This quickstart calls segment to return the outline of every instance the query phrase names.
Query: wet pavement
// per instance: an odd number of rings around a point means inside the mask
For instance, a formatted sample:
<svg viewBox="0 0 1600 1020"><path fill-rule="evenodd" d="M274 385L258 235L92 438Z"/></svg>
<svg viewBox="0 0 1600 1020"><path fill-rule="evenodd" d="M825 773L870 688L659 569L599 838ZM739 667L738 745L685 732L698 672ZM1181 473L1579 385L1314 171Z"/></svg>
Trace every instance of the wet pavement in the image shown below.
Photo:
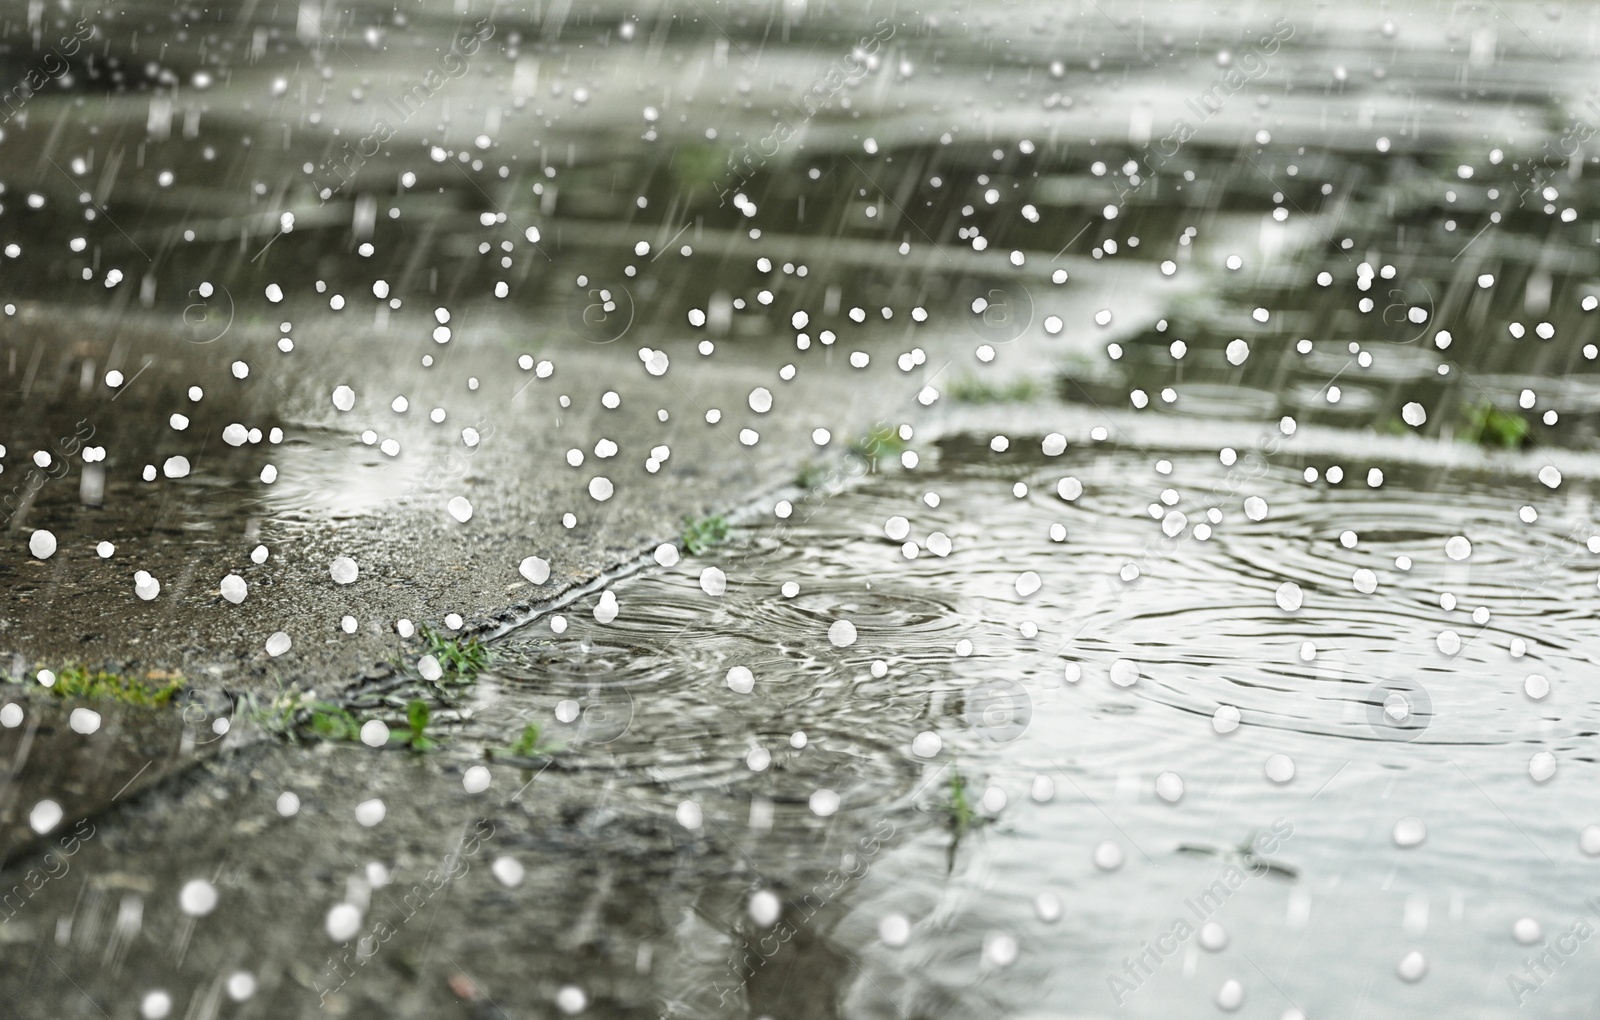
<svg viewBox="0 0 1600 1020"><path fill-rule="evenodd" d="M1347 1005L1349 971L1385 975L1408 950L1424 946L1433 972L1386 999L1393 1015L1500 1015L1511 919L1526 913L1558 918L1587 866L1571 834L1588 821L1582 801L1537 805L1524 796L1527 757L1546 747L1579 776L1591 712L1578 693L1594 624L1561 596L1591 571L1495 524L1513 483L1393 465L1385 510L1341 489L1308 485L1284 462L1234 493L1215 458L1179 457L1164 478L1224 516L1211 535L1168 537L1144 509L1152 466L1126 447L1045 455L940 443L938 469L863 482L793 525L763 521L738 528L728 546L613 585L621 615L601 625L595 596L512 633L438 733L446 749L428 756L332 744L244 743L101 822L70 864L83 879L47 884L19 910L9 980L69 1009L76 995L53 961L102 1002L137 975L163 974L176 994L204 999L241 968L261 982L245 1010L273 1016L322 1006L344 1016L537 1015L570 983L603 1015L853 1015L1066 1015L1178 919L1221 924L1218 952L1191 941L1126 996L1136 1016L1191 1010L1197 994L1235 978L1276 1013L1293 1004L1312 1017ZM1527 695L1499 679L1512 670L1549 676L1553 703L1572 705L1529 732ZM320 933L337 903L359 904L366 941L339 950ZM541 723L551 755L499 756L528 722ZM207 880L221 905L197 919L182 913L182 885ZM1469 568L1436 554L1458 532L1476 535ZM1295 615L1273 604L1285 577L1307 593ZM1191 910L1232 865L1245 881ZM701 571L714 565L730 578L724 596L704 592ZM777 927L751 920L761 895L776 896ZM954 776L970 791L970 819L950 808ZM1459 653L1440 661L1441 623L1464 639ZM1401 824L1424 823L1422 847L1399 846ZM1560 1001L1595 992L1576 968ZM1052 581L1022 597L1017 582L1030 570ZM1473 599L1441 615L1440 587ZM181 860L177 870L127 868L140 859ZM1374 595L1351 585L1355 569L1376 573ZM830 628L852 620L855 642L835 645ZM889 535L906 518L915 559ZM1070 503L1056 493L1063 475L1084 487ZM361 804L383 803L383 820L363 825ZM1269 502L1266 520L1250 520L1247 498ZM1118 686L1121 661L1136 663L1136 681ZM489 786L464 788L485 764Z"/></svg>
<svg viewBox="0 0 1600 1020"><path fill-rule="evenodd" d="M818 1017L1111 1016L1589 1016L1595 997L1584 877L1600 844L1585 786L1591 764L1596 448L1597 205L1588 177L1594 13L1572 6L1260 8L771 4L493 6L463 1L421 5L19 8L0 21L0 70L43 87L0 100L0 363L7 556L0 557L0 861L0 988L14 1016ZM61 697L40 679L81 666L182 686L164 706ZM440 641L486 641L483 671L430 676ZM727 542L691 549L684 519L727 518Z"/></svg>

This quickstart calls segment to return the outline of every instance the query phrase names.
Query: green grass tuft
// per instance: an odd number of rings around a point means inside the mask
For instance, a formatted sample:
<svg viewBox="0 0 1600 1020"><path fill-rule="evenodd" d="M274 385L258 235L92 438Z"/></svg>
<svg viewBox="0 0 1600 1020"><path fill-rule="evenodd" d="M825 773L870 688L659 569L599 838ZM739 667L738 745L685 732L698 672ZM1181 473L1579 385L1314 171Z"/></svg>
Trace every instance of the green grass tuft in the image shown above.
<svg viewBox="0 0 1600 1020"><path fill-rule="evenodd" d="M943 808L958 837L973 827L978 820L978 816L971 803L966 792L967 780L959 771L953 768L947 798Z"/></svg>
<svg viewBox="0 0 1600 1020"><path fill-rule="evenodd" d="M329 702L313 702L308 707L310 712L309 727L313 734L327 740L346 741L359 739L361 724L348 710Z"/></svg>
<svg viewBox="0 0 1600 1020"><path fill-rule="evenodd" d="M542 743L540 727L537 723L528 723L517 739L506 749L509 754L520 757L529 758L550 754L560 749L559 745Z"/></svg>
<svg viewBox="0 0 1600 1020"><path fill-rule="evenodd" d="M469 681L488 665L490 654L487 648L475 638L469 639L452 638L424 624L419 631L427 647L427 653L435 657L444 671L443 680L453 679L457 682Z"/></svg>
<svg viewBox="0 0 1600 1020"><path fill-rule="evenodd" d="M391 733L390 742L404 745L416 752L424 752L437 749L437 742L426 736L426 730L431 721L431 709L425 701L416 698L407 704L406 719L407 731Z"/></svg>
<svg viewBox="0 0 1600 1020"><path fill-rule="evenodd" d="M908 448L895 426L885 422L881 422L866 433L851 441L848 448L850 453L866 462L870 469L875 471L879 457L887 456L896 459Z"/></svg>
<svg viewBox="0 0 1600 1020"><path fill-rule="evenodd" d="M1529 432L1529 421L1521 415L1503 412L1491 402L1485 401L1471 407L1468 412L1468 425L1462 437L1483 447L1510 449L1519 449L1527 443Z"/></svg>
<svg viewBox="0 0 1600 1020"><path fill-rule="evenodd" d="M168 704L184 687L184 678L178 674L161 671L152 671L143 677L132 676L76 666L68 666L56 671L56 682L51 686L43 689L60 698L79 698L89 700L112 700L134 705L157 706Z"/></svg>
<svg viewBox="0 0 1600 1020"><path fill-rule="evenodd" d="M670 169L676 181L687 190L714 189L730 174L730 154L726 149L704 144L688 143L676 147L669 163Z"/></svg>
<svg viewBox="0 0 1600 1020"><path fill-rule="evenodd" d="M956 402L970 404L988 404L1025 402L1037 399L1042 391L1032 378L1021 378L1003 386L994 384L971 376L952 381L948 388L948 396Z"/></svg>
<svg viewBox="0 0 1600 1020"><path fill-rule="evenodd" d="M938 809L945 815L951 838L947 851L947 874L953 874L955 862L962 840L970 831L983 825L987 819L978 813L967 792L969 783L966 777L952 764L950 780L945 798L938 805Z"/></svg>
<svg viewBox="0 0 1600 1020"><path fill-rule="evenodd" d="M727 519L718 513L697 520L688 516L683 517L683 529L681 533L681 540L684 547L690 554L696 554L726 541L730 531Z"/></svg>
<svg viewBox="0 0 1600 1020"><path fill-rule="evenodd" d="M294 742L307 738L338 742L352 742L360 739L363 722L349 710L332 702L307 700L297 688L291 686L274 697L264 708L253 695L246 695L247 717L270 732ZM389 743L404 746L419 752L435 750L439 744L425 733L431 722L431 709L425 700L415 699L407 703L404 731L391 730Z"/></svg>
<svg viewBox="0 0 1600 1020"><path fill-rule="evenodd" d="M795 485L804 489L813 489L823 484L828 478L830 473L826 465L811 459L806 459L797 470L794 481Z"/></svg>
<svg viewBox="0 0 1600 1020"><path fill-rule="evenodd" d="M260 726L269 733L291 740L297 739L301 718L307 709L306 698L295 683L283 688L280 680L280 690L264 706L256 693L248 692L241 697L241 706L244 717Z"/></svg>

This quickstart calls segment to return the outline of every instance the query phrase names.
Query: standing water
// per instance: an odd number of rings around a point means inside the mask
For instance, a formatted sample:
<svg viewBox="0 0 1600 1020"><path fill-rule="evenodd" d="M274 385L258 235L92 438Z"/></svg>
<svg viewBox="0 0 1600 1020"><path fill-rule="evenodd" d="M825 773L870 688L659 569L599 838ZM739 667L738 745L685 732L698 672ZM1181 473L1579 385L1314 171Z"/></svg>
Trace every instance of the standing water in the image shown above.
<svg viewBox="0 0 1600 1020"><path fill-rule="evenodd" d="M1600 205L1591 182L1597 11L1571 4L1269 6L1235 13L1196 5L701 3L162 5L113 7L31 3L1 18L0 206L0 476L7 545L0 572L0 997L6 1017L886 1017L1586 1017L1595 1014L1600 810L1593 801L1595 589Z"/></svg>

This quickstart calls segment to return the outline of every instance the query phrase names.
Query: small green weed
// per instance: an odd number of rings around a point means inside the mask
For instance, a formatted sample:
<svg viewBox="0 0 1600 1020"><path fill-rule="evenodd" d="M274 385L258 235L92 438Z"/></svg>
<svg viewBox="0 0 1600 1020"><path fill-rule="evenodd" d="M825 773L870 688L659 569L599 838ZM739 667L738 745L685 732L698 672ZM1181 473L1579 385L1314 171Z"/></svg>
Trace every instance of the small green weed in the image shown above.
<svg viewBox="0 0 1600 1020"><path fill-rule="evenodd" d="M424 624L419 632L427 647L427 653L434 656L444 671L446 679L462 682L471 681L488 663L491 656L488 650L477 638L463 639L450 637Z"/></svg>
<svg viewBox="0 0 1600 1020"><path fill-rule="evenodd" d="M350 741L359 739L361 725L348 710L329 702L313 702L308 707L310 712L309 727L312 733L324 739L338 741Z"/></svg>
<svg viewBox="0 0 1600 1020"><path fill-rule="evenodd" d="M952 873L961 842L968 832L982 825L986 819L978 813L968 795L968 779L953 765L946 798L938 806L946 816L951 838L947 851L947 873Z"/></svg>
<svg viewBox="0 0 1600 1020"><path fill-rule="evenodd" d="M560 745L543 743L538 723L529 723L524 728L521 734L506 750L508 754L519 757L529 758L551 754L560 749Z"/></svg>
<svg viewBox="0 0 1600 1020"><path fill-rule="evenodd" d="M967 376L951 383L948 388L948 395L956 402L970 404L987 404L1025 402L1036 399L1041 392L1037 383L1031 378L1021 378L1004 385L997 385L972 376Z"/></svg>
<svg viewBox="0 0 1600 1020"><path fill-rule="evenodd" d="M337 742L359 741L363 723L350 710L329 701L306 701L299 690L291 686L277 695L263 708L255 696L247 695L244 700L248 717L271 732L296 742L305 737ZM418 699L407 703L406 730L402 732L391 731L389 743L403 745L420 752L434 750L438 743L425 733L431 721L431 709L425 701Z"/></svg>
<svg viewBox="0 0 1600 1020"><path fill-rule="evenodd" d="M1468 412L1468 425L1462 437L1483 447L1510 449L1519 449L1528 441L1529 425L1527 419L1518 414L1503 412L1491 402L1485 401L1471 407Z"/></svg>
<svg viewBox="0 0 1600 1020"><path fill-rule="evenodd" d="M730 172L730 153L722 148L707 145L690 143L677 147L669 164L672 173L677 182L687 190L714 189Z"/></svg>
<svg viewBox="0 0 1600 1020"><path fill-rule="evenodd" d="M908 448L895 426L885 422L881 422L849 444L849 452L867 463L870 469L876 470L878 459L884 455L896 458Z"/></svg>
<svg viewBox="0 0 1600 1020"><path fill-rule="evenodd" d="M132 676L76 666L66 666L56 672L55 682L45 690L58 697L96 700L103 699L144 706L158 706L166 704L183 689L184 679L181 675L158 670L148 672L145 677Z"/></svg>
<svg viewBox="0 0 1600 1020"><path fill-rule="evenodd" d="M681 533L681 541L687 551L693 555L726 541L729 533L729 525L725 517L719 514L713 514L697 520L689 515L683 518L683 529Z"/></svg>
<svg viewBox="0 0 1600 1020"><path fill-rule="evenodd" d="M946 802L942 806L958 838L978 822L978 816L967 795L967 780L958 770L952 769L950 784Z"/></svg>
<svg viewBox="0 0 1600 1020"><path fill-rule="evenodd" d="M308 707L304 694L295 683L283 688L280 681L280 691L264 704L254 692L247 692L241 698L241 715L273 734L290 739L297 738L302 719Z"/></svg>
<svg viewBox="0 0 1600 1020"><path fill-rule="evenodd" d="M813 489L823 484L830 475L826 465L809 459L802 463L796 474L794 481L795 485L804 489Z"/></svg>
<svg viewBox="0 0 1600 1020"><path fill-rule="evenodd" d="M406 745L414 752L427 752L437 748L437 743L426 735L426 730L431 721L431 709L425 701L418 699L408 702L406 713L407 732L391 734L390 742Z"/></svg>

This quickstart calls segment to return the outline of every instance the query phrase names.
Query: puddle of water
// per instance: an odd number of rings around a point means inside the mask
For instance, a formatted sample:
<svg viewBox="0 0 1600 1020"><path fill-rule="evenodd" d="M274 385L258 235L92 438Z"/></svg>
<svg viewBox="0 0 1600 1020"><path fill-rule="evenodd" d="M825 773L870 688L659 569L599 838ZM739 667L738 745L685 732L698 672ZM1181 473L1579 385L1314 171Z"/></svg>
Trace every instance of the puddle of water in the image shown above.
<svg viewBox="0 0 1600 1020"><path fill-rule="evenodd" d="M745 802L784 782L796 823L810 823L799 804L816 788L840 793L840 816L862 820L933 809L954 773L1000 811L960 841L929 817L850 897L828 939L861 969L840 993L849 1015L888 1016L934 1007L952 1014L1080 1015L1126 1002L1141 1016L1196 1010L1236 978L1252 999L1317 1015L1347 999L1343 980L1295 961L1338 957L1372 973L1391 972L1412 947L1437 960L1436 980L1409 992L1417 1016L1475 1009L1483 972L1506 966L1509 915L1568 907L1547 880L1578 873L1577 814L1527 810L1530 758L1546 747L1563 763L1580 756L1596 707L1570 686L1590 666L1594 624L1564 598L1591 557L1565 534L1572 520L1531 529L1505 519L1515 486L1411 473L1391 465L1382 504L1357 488L1304 484L1290 462L1237 487L1219 463L1174 457L1170 476L1128 449L1059 458L986 457L951 443L943 476L885 480L841 498L770 555L716 554L620 587L625 616L606 628L578 616L555 648L600 656L580 687L628 689L636 728L674 763L661 778L700 798L736 843ZM1223 925L1232 949L1211 953L1189 939L1150 975L1122 964L1180 920ZM1215 506L1223 516L1203 541L1191 527L1168 539L1150 508L1168 486L1192 522ZM545 682L562 674L548 645L531 655L514 636L495 672ZM1188 909L1232 864L1251 880L1236 900ZM714 604L698 588L704 560L722 561L739 587ZM1523 693L1529 674L1567 679L1564 708ZM911 561L879 527L902 514L921 552ZM1425 850L1397 847L1394 827L1413 816L1427 825ZM879 926L902 915L912 926L907 948L886 947ZM1279 850L1246 857L1234 850L1277 826ZM836 619L855 622L857 643L838 650L825 637ZM751 694L732 693L723 677L736 664L755 674ZM1287 614L1274 600L1281 583L1299 584L1304 607ZM755 746L774 755L771 779L740 765ZM1068 504L1054 493L1063 474L1080 479L1085 493ZM1124 689L1111 680L1117 659L1136 663L1138 681ZM926 760L912 750L918 733L938 733L940 753ZM1029 570L1046 580L1038 593L1019 598L1015 582ZM1446 541L1473 535L1471 559L1451 561ZM1246 497L1263 497L1272 509L1257 523L1243 511ZM934 531L952 539L947 559L927 552ZM1175 805L1158 794L1158 774L1184 791ZM1217 711L1236 710L1237 730L1218 733ZM805 732L808 751L783 747L788 730ZM1357 590L1356 571L1376 574L1376 592ZM1486 825L1484 813L1504 811L1513 827ZM1440 650L1447 631L1462 642L1455 655ZM937 509L922 505L923 486L941 496ZM1140 571L1133 584L1116 579L1130 563ZM1030 491L998 508L1018 481Z"/></svg>
<svg viewBox="0 0 1600 1020"><path fill-rule="evenodd" d="M213 612L221 544L262 596L312 575L325 595L256 603L320 613L325 639L353 608L325 593L332 553L359 552L365 573L403 591L357 624L387 651L396 615L438 615L401 544L443 541L459 574L474 540L511 565L520 534L445 538L403 513L472 482L480 510L517 498L530 517L587 504L581 479L527 493L517 449L447 474L435 456L511 380L512 357L564 346L554 433L573 378L599 390L642 343L670 348L688 422L750 390L744 377L687 382L702 338L739 371L838 365L857 348L881 371L977 404L1026 379L1041 414L1106 409L1114 444L1045 459L1031 418L1001 455L977 432L923 449L919 471L883 476L706 554L614 584L621 615L598 624L592 596L506 635L476 688L438 713L448 750L432 756L249 744L116 811L63 874L12 869L0 977L59 1015L128 1014L167 994L185 1015L340 1016L538 1015L585 1006L596 1016L1197 1016L1243 992L1243 1016L1324 1016L1372 1001L1394 1016L1505 1016L1508 979L1542 943L1511 935L1524 917L1555 938L1578 919L1595 705L1580 686L1595 664L1588 489L1389 460L1371 433L1585 452L1596 439L1594 199L1578 171L1539 193L1528 168L1588 81L1582 12L1520 7L1401 20L1360 5L1300 14L1267 85L1200 113L1252 25L1200 7L1163 12L1161 26L1024 8L917 14L879 77L806 119L796 143L737 184L728 159L872 27L870 10L780 11L689 12L656 22L610 4L505 31L475 70L324 204L317 192L336 140L355 136L455 23L441 12L228 10L181 28L154 3L101 26L105 51L5 126L1 366L19 401L4 439L19 455L63 443L87 409L113 443L103 492L56 482L11 514L12 531L47 527L78 554L111 539L124 560L0 563L18 611L4 621L8 646L85 645L133 626L203 659L243 631ZM1345 452L1223 462L1194 452L1200 422L1279 442L1281 417L1340 432ZM1151 179L1129 127L1191 109L1204 129ZM595 538L587 559L629 557L653 504L551 533ZM233 420L287 429L268 490L258 450L193 452ZM475 399L424 360L488 343L504 371ZM353 381L387 424L368 444L329 424L328 393ZM1580 962L1538 982L1548 1015L1578 1015L1600 983ZM156 607L57 609L128 587L132 552L168 586ZM4 25L6 73L26 73L40 10ZM495 756L533 723L561 750L528 766ZM139 470L188 450L198 468L183 484L141 489ZM1131 407L1160 419L1167 436L1141 451L1111 421ZM300 575L244 565L264 523ZM495 607L526 593L509 573L470 597ZM305 658L276 678L324 685L326 660ZM233 359L272 385L236 399ZM81 337L61 322L83 306L106 310ZM431 431L420 415L449 399L450 425ZM701 570L726 570L727 593L706 595ZM670 471L715 495L680 452ZM439 346L435 307L451 310L452 347ZM329 936L340 903L362 924ZM497 420L536 419L510 396ZM401 726L400 696L370 709ZM463 792L486 761L493 787ZM412 417L382 417L402 390Z"/></svg>
<svg viewBox="0 0 1600 1020"><path fill-rule="evenodd" d="M598 624L593 596L506 636L436 756L254 747L249 780L222 771L185 780L174 805L137 807L88 847L86 875L139 846L117 870L143 892L147 938L129 946L123 975L79 976L92 995L111 994L130 974L178 990L234 966L251 969L273 1009L295 1011L327 989L325 916L376 861L393 874L393 887L368 890L363 922L393 924L395 942L345 980L333 1001L344 1016L380 1015L387 982L414 974L464 974L503 1008L529 1008L573 982L604 1011L714 1017L796 1003L792 981L806 977L805 1016L1016 1015L1163 1015L1204 1011L1231 978L1261 1016L1296 1007L1315 1017L1348 1002L1347 968L1388 976L1414 948L1429 960L1428 980L1381 993L1406 1015L1484 1015L1518 961L1509 923L1524 914L1565 930L1574 911L1561 889L1584 872L1573 834L1587 822L1581 803L1530 799L1529 758L1547 748L1559 763L1555 784L1579 783L1599 707L1582 693L1597 625L1563 596L1592 566L1557 512L1531 527L1505 517L1515 485L1389 466L1381 505L1358 483L1304 483L1297 461L1281 453L1253 478L1195 454L1172 455L1168 475L1132 448L1076 448L1050 459L1030 440L1001 455L959 438L942 444L938 471L880 476L788 520L738 529L730 545L616 583L617 619ZM402 896L482 818L494 830L418 934ZM523 769L490 760L491 790L463 796L464 771L532 723L562 750ZM174 876L142 863L175 854L189 873L219 875L226 908L195 923L175 914ZM42 932L59 916L90 924L74 890L47 888L23 916ZM404 1010L445 1008L445 986L405 979ZM370 830L355 822L356 803L378 798L389 816ZM62 953L101 951L101 939L67 927ZM1396 826L1414 817L1427 827L1421 847L1397 846ZM510 889L493 877L503 856L522 866L523 884ZM163 947L188 924L196 932L179 966ZM1300 585L1302 608L1285 613L1275 598L1284 581ZM1594 981L1574 967L1559 998L1583 997ZM273 806L286 789L299 795L302 814L283 820ZM725 570L727 594L706 595L700 573ZM1471 536L1471 557L1452 561L1444 550L1454 535ZM953 777L963 785L971 817L954 822ZM529 981L506 938L540 961ZM1543 701L1523 693L1532 673L1550 680ZM847 647L828 638L840 619L856 628ZM1083 485L1071 502L1056 495L1063 476ZM1189 522L1169 538L1161 524L1176 510ZM1016 583L1032 570L1043 586L1023 597ZM1356 590L1357 570L1376 574L1376 591ZM1218 732L1223 707L1236 709L1237 728ZM1254 496L1270 506L1262 521L1244 510ZM908 521L902 540L885 535L894 516ZM1460 635L1459 652L1440 651L1444 631ZM1171 947L1129 971L1148 946Z"/></svg>

